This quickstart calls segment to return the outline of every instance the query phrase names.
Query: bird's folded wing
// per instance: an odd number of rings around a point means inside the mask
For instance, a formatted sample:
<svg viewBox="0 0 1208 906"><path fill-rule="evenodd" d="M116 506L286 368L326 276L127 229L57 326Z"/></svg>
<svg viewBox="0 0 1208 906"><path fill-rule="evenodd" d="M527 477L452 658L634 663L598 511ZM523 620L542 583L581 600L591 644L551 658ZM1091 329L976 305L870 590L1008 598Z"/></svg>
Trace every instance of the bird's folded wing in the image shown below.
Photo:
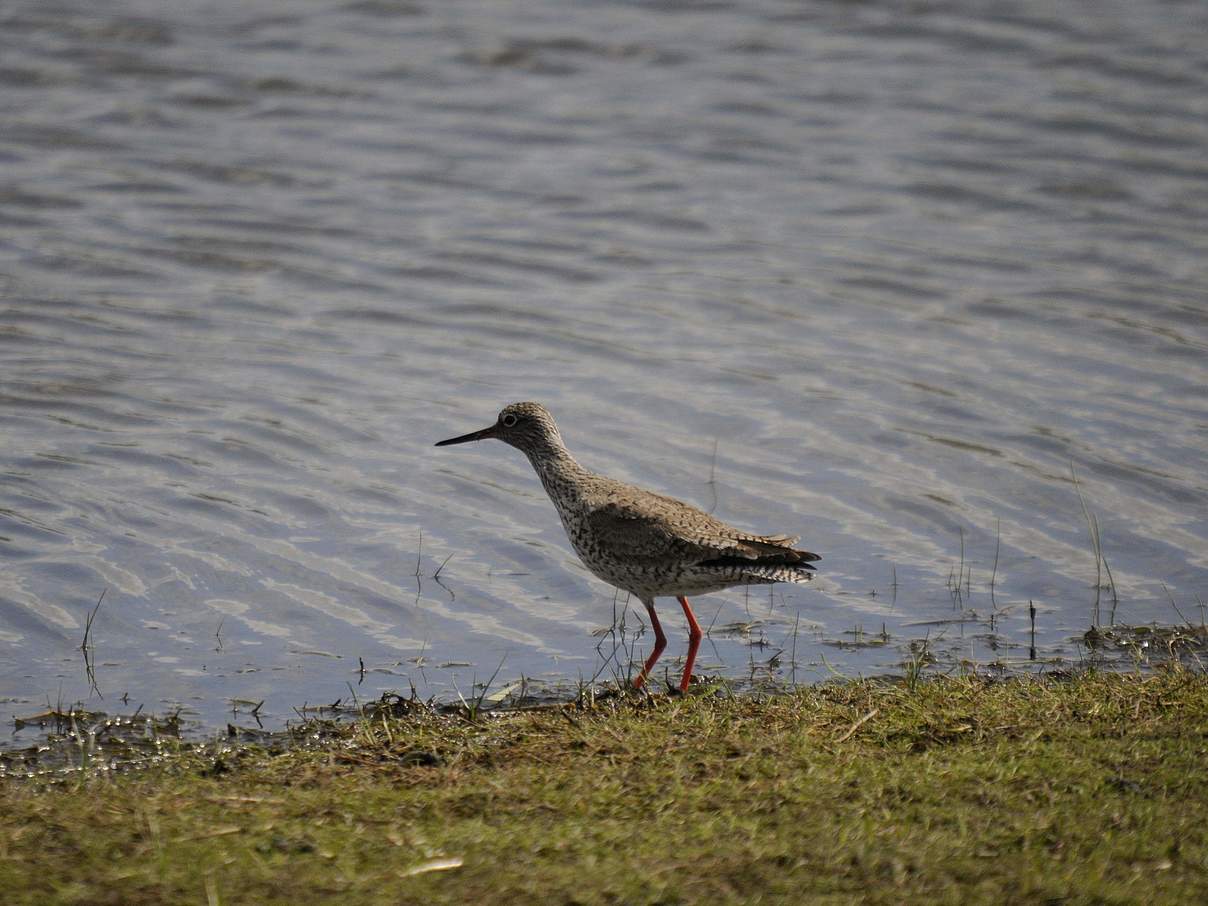
<svg viewBox="0 0 1208 906"><path fill-rule="evenodd" d="M695 555L704 558L724 554L753 560L790 545L797 539L786 536L761 537L745 534L717 519L671 498L659 498L666 503L663 507L638 507L622 502L610 502L596 508L586 517L590 532L608 550L626 558L672 558L690 561Z"/></svg>

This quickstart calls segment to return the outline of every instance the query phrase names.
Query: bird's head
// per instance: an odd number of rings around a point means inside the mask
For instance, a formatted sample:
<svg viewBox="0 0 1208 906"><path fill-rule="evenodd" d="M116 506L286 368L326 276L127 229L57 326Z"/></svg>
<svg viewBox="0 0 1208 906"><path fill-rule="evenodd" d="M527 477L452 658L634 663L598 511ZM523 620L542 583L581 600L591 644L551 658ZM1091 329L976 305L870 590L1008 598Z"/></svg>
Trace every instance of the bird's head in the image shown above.
<svg viewBox="0 0 1208 906"><path fill-rule="evenodd" d="M541 404L534 402L519 402L508 405L501 410L495 423L478 431L438 442L435 446L444 446L491 438L498 439L528 454L552 446L561 448L562 442L557 426L550 412Z"/></svg>

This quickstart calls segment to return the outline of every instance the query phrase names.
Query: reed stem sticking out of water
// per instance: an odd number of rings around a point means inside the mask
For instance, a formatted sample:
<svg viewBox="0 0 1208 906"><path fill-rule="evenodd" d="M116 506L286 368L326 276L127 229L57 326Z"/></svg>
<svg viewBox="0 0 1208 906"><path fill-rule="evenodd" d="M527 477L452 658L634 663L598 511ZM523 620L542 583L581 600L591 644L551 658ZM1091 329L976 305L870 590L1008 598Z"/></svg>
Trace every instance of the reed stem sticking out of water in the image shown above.
<svg viewBox="0 0 1208 906"><path fill-rule="evenodd" d="M996 609L995 593L996 577L999 560L1001 539L1001 519L996 517L996 545L991 578L989 584L990 594L992 607Z"/></svg>
<svg viewBox="0 0 1208 906"><path fill-rule="evenodd" d="M97 683L93 655L94 647L91 636L93 624L107 591L106 587L101 593L95 605L86 618L86 625L80 648L84 658L87 678L92 692L100 698L104 698Z"/></svg>
<svg viewBox="0 0 1208 906"><path fill-rule="evenodd" d="M1101 534L1097 517L1089 510L1073 465L1071 460L1070 467L1071 477L1087 524L1089 536L1096 562L1095 599L1093 610L1093 625L1100 626L1100 600L1101 590L1105 587L1109 588L1112 596L1112 607L1109 618L1109 625L1114 625L1119 599L1110 568L1102 549ZM1103 573L1107 574L1108 586L1103 585Z"/></svg>

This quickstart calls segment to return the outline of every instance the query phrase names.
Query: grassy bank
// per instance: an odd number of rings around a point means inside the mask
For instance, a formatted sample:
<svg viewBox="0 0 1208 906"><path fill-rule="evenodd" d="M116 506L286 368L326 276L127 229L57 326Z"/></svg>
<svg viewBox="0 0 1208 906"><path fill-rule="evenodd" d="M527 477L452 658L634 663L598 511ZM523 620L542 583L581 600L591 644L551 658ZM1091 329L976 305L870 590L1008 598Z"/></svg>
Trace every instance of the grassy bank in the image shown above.
<svg viewBox="0 0 1208 906"><path fill-rule="evenodd" d="M810 689L763 701L697 693L675 698L624 696L583 708L544 709L473 720L413 706L406 715L365 720L308 749L185 750L148 769L47 783L14 779L0 782L0 885L7 903L398 903L531 902L584 903L823 902L1037 902L1208 902L1208 678L1176 669L1149 677L1092 674L1068 681L937 680L907 686L856 682Z"/></svg>

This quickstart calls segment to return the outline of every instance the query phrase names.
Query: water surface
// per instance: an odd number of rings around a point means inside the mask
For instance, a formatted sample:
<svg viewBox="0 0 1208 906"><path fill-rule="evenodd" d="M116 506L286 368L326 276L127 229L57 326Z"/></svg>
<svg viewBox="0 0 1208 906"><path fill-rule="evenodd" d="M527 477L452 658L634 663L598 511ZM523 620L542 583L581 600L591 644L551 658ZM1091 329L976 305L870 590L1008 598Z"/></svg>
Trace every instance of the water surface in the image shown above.
<svg viewBox="0 0 1208 906"><path fill-rule="evenodd" d="M436 450L433 441L484 426L510 400L542 400L585 465L691 501L753 531L797 533L825 558L816 584L703 596L696 610L711 633L699 669L733 677L765 672L800 681L897 670L914 639L978 666L1027 660L1034 600L1039 657L1078 661L1080 634L1100 622L1199 621L1208 592L1208 65L1208 8L1201 4L641 2L26 2L0 13L0 701L11 714L81 698L100 708L184 709L208 723L287 720L298 706L401 688L452 699L487 677L568 683L619 670L609 626L624 617L635 655L649 649L636 613L578 565L526 460L500 443ZM1071 468L1097 526L1116 594L1096 561ZM669 668L685 645L677 606L668 600ZM94 689L79 652L88 614L105 591L91 631Z"/></svg>

